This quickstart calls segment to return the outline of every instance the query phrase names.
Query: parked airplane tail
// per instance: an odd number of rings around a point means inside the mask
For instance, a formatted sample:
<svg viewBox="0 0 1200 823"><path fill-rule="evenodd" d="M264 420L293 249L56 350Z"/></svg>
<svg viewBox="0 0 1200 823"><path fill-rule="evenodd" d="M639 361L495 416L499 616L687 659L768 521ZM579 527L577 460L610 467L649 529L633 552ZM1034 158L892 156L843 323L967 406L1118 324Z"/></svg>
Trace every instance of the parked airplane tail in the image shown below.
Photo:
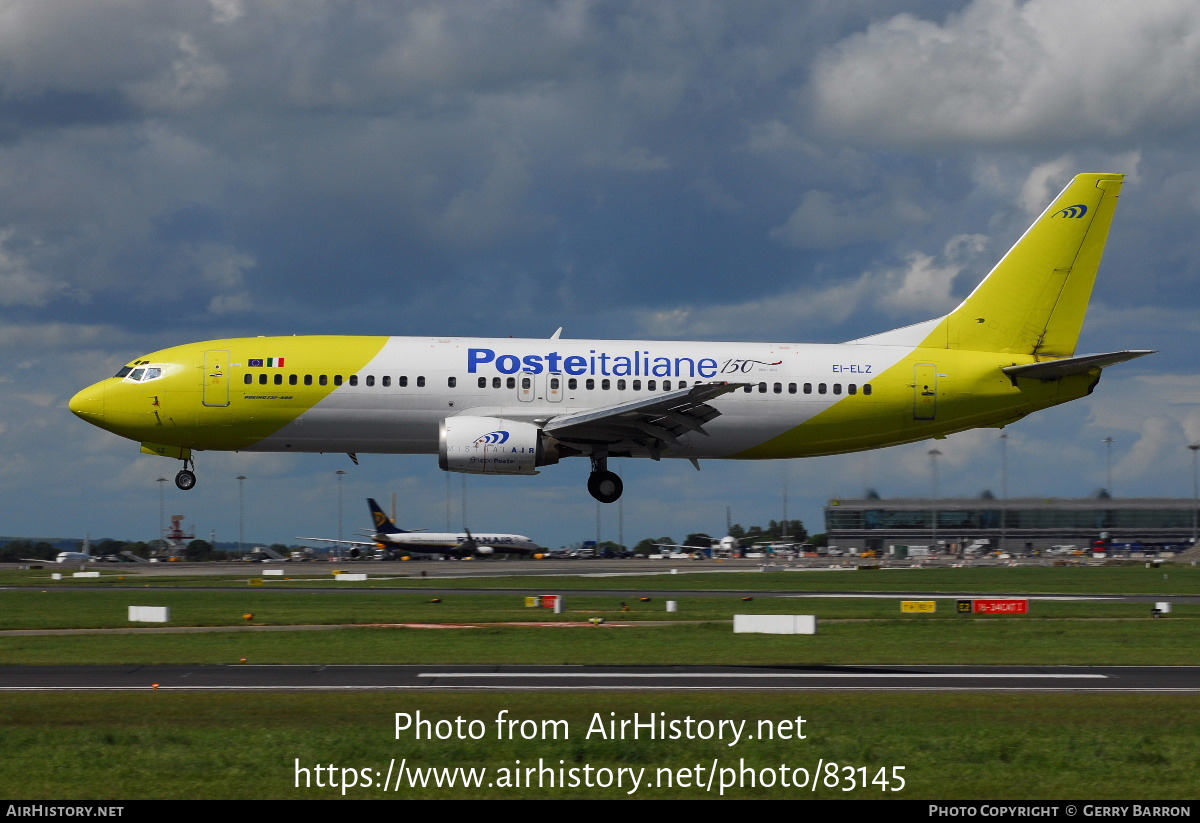
<svg viewBox="0 0 1200 823"><path fill-rule="evenodd" d="M368 503L372 518L372 521L377 533L388 534L402 534L407 531L399 528L395 524L384 512L374 499L368 497Z"/></svg>
<svg viewBox="0 0 1200 823"><path fill-rule="evenodd" d="M853 341L1041 356L1052 358L1069 357L1074 354L1115 210L1124 175L1108 173L1085 173L1075 177L956 310L942 318Z"/></svg>

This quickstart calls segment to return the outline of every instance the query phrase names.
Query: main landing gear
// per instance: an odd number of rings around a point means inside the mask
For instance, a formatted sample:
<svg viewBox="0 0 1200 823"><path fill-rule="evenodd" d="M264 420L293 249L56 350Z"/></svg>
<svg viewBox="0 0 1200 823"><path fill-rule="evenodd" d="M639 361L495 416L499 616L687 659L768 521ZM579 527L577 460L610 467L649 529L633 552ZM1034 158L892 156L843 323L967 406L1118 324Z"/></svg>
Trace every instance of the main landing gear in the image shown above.
<svg viewBox="0 0 1200 823"><path fill-rule="evenodd" d="M175 484L181 490L186 491L192 489L195 485L197 481L194 471L194 465L190 459L184 460L184 468L178 472L175 478Z"/></svg>
<svg viewBox="0 0 1200 823"><path fill-rule="evenodd" d="M587 487L591 496L601 503L611 503L617 501L621 496L623 489L623 484L619 476L607 469L607 454L591 454L592 471L588 478Z"/></svg>

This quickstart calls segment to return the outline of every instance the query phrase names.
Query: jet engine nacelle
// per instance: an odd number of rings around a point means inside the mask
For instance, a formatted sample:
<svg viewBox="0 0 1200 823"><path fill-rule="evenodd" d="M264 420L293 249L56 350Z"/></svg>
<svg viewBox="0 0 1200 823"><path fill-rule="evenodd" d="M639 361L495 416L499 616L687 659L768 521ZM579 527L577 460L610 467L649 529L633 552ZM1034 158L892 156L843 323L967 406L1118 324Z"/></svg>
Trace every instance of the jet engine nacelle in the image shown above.
<svg viewBox="0 0 1200 823"><path fill-rule="evenodd" d="M537 467L559 462L559 454L556 443L533 424L492 417L459 416L446 418L440 423L439 465L445 471L480 474L527 475L538 474Z"/></svg>

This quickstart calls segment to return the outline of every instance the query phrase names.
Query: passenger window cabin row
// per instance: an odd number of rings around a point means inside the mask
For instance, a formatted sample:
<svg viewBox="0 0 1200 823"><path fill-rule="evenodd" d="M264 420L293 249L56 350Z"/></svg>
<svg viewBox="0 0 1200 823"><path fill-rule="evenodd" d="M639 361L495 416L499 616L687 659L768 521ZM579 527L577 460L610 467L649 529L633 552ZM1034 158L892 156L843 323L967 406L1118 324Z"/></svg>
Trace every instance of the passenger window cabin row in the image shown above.
<svg viewBox="0 0 1200 823"><path fill-rule="evenodd" d="M858 394L860 387L853 383L843 385L839 383L830 384L824 383L818 383L815 387L815 393L821 395L832 393L834 395L842 395L844 387L846 395L853 395ZM756 384L748 384L742 389L746 393L756 392L780 394L784 393L784 384L777 382L770 385L764 381ZM804 383L802 389L795 383L788 383L786 390L788 394L802 393L808 395L814 393L814 383ZM873 391L872 385L868 383L861 386L861 393L865 395L871 395Z"/></svg>
<svg viewBox="0 0 1200 823"><path fill-rule="evenodd" d="M244 378L245 385L282 385L286 384L292 386L301 385L310 386L314 385L325 386L329 385L340 386L344 384L352 386L360 385L359 375L350 375L347 379L340 375L304 375L290 374L285 377L281 372L270 375L266 373L259 373L256 381L254 373L245 373ZM361 381L361 385L388 387L392 386L392 376L377 377L369 374ZM395 379L395 385L402 388L410 385L409 376L400 376ZM417 376L412 384L419 388L425 387L427 379L423 376ZM454 378L450 378L449 386L454 387Z"/></svg>
<svg viewBox="0 0 1200 823"><path fill-rule="evenodd" d="M267 373L247 373L243 376L245 385L336 386L340 385L375 387L392 387L393 376L327 375ZM662 391L666 392L687 387L688 381L594 378L579 379L574 377L566 379L566 389L573 392L581 387L587 390L643 391ZM872 395L872 384L835 384L817 383L815 387L815 394L852 395L859 394ZM477 378L477 388L517 389L518 377L482 377ZM785 384L760 382L743 386L744 393L764 393L784 394ZM787 383L786 394L814 394L814 383ZM394 385L401 388L410 387L409 376L396 376ZM427 385L425 376L417 376L410 381L416 388L423 388ZM550 388L556 391L561 389L562 379L553 375L550 379ZM532 379L526 376L519 379L521 388L527 390L532 388ZM447 388L457 387L457 377L447 377ZM701 385L703 381L694 381L694 385Z"/></svg>

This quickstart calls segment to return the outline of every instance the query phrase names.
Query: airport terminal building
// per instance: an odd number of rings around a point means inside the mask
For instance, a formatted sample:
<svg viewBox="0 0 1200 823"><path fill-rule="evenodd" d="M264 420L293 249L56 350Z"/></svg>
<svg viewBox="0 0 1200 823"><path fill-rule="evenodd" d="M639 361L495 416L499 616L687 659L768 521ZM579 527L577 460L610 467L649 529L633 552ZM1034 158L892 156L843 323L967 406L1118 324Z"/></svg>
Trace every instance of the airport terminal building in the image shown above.
<svg viewBox="0 0 1200 823"><path fill-rule="evenodd" d="M1042 552L1060 546L1090 549L1097 540L1107 539L1113 552L1151 550L1182 551L1191 547L1197 526L1196 500L1169 498L1013 498L1001 500L986 496L972 499L830 499L824 511L829 545L852 551L874 550L887 553L891 546L928 546L955 553L986 540L989 549L1017 553Z"/></svg>

